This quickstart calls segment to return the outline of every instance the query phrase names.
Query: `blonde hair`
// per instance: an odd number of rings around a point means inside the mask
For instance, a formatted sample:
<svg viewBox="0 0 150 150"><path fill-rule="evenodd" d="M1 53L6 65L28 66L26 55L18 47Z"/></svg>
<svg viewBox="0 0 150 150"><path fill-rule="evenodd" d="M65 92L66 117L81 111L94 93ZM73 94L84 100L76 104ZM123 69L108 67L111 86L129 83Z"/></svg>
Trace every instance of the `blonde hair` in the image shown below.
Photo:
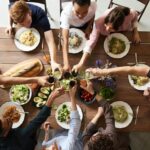
<svg viewBox="0 0 150 150"><path fill-rule="evenodd" d="M10 8L10 17L13 19L14 23L21 23L25 18L27 14L27 13L31 12L27 4L27 3L22 0L18 1L16 1Z"/></svg>

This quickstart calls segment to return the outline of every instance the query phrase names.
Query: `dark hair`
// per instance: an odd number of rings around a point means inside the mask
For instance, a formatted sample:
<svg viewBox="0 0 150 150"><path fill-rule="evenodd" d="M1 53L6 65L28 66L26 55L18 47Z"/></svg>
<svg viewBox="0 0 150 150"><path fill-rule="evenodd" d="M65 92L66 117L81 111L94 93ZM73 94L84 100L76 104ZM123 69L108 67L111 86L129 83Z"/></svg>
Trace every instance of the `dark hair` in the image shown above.
<svg viewBox="0 0 150 150"><path fill-rule="evenodd" d="M88 146L88 150L114 150L113 145L113 141L111 140L109 135L107 135L99 133L100 134L98 134L91 138L90 139L87 144Z"/></svg>
<svg viewBox="0 0 150 150"><path fill-rule="evenodd" d="M72 0L74 5L74 3L76 3L80 6L90 5L91 4L91 0Z"/></svg>
<svg viewBox="0 0 150 150"><path fill-rule="evenodd" d="M117 31L118 29L123 23L126 16L129 15L130 11L130 9L126 7L123 7L119 6L115 8L107 15L107 16L104 21L105 24L111 23L113 28L113 29Z"/></svg>

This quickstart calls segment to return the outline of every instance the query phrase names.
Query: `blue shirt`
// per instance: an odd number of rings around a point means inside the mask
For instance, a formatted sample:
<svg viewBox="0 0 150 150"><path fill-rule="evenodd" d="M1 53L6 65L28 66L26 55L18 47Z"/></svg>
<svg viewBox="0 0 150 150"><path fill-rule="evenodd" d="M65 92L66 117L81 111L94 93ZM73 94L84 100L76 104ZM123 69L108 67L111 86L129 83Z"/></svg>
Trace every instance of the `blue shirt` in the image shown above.
<svg viewBox="0 0 150 150"><path fill-rule="evenodd" d="M64 150L83 150L83 147L82 142L78 137L79 132L81 124L80 116L79 115L78 111L72 111L71 114L70 118L71 118L70 124L70 128L68 132L63 132L59 134L61 135L55 135L57 136L52 139L48 141L44 141L42 145L48 147L56 142L59 149Z"/></svg>
<svg viewBox="0 0 150 150"><path fill-rule="evenodd" d="M45 122L47 118L50 114L51 109L49 107L45 106L43 108L37 116L24 128L11 129L7 136L8 137L0 137L0 150L34 150L34 148L37 142L36 139L36 133L38 129L39 129L42 124L43 123Z"/></svg>
<svg viewBox="0 0 150 150"><path fill-rule="evenodd" d="M37 6L32 4L28 4L30 11L31 9L32 15L32 22L31 27L38 28L36 29L41 29L45 32L51 30L50 24L47 16L44 10L41 8ZM13 4L14 0L9 0L10 4L9 6L11 6Z"/></svg>

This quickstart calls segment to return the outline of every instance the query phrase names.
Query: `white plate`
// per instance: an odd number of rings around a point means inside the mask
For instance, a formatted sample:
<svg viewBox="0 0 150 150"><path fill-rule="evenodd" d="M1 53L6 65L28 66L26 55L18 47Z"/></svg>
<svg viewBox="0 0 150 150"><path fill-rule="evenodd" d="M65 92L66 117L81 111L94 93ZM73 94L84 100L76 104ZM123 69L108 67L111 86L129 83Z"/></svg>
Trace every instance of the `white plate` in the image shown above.
<svg viewBox="0 0 150 150"><path fill-rule="evenodd" d="M0 115L2 115L3 114L6 107L11 106L16 106L18 111L23 112L24 112L24 111L23 107L15 103L11 102L7 102L3 104L0 108ZM12 128L15 129L13 128L18 128L23 122L25 118L25 114L24 113L20 113L21 116L20 117L19 121L15 123L13 123Z"/></svg>
<svg viewBox="0 0 150 150"><path fill-rule="evenodd" d="M128 54L130 47L129 41L127 37L120 33L115 33L111 34L105 39L104 44L104 49L107 55L108 55L113 58L120 59L118 58L122 58ZM109 42L112 38L113 37L117 38L125 42L126 43L129 43L127 44L126 44L126 48L125 49L122 53L118 54L114 54L109 51Z"/></svg>
<svg viewBox="0 0 150 150"><path fill-rule="evenodd" d="M33 51L35 49L37 49L35 48L39 45L40 41L40 35L38 31L34 28L27 28L23 27L19 29L18 29L15 35L14 41L17 48L23 51L30 52L28 51ZM19 39L20 35L24 32L28 30L32 30L33 33L37 40L33 46L27 46L23 44L17 40L15 39Z"/></svg>
<svg viewBox="0 0 150 150"><path fill-rule="evenodd" d="M57 120L58 125L65 129L69 129L70 128L70 124L64 123L66 122L61 122L57 119L58 117L58 113L60 109L61 109L64 104L68 106L70 109L69 109L71 112L71 102L65 102L60 105L58 107L55 114L56 122ZM79 113L80 116L80 120L84 119L83 118L83 114L81 109L79 105L77 105L77 109Z"/></svg>
<svg viewBox="0 0 150 150"><path fill-rule="evenodd" d="M73 28L69 29L70 34L71 33L75 33L80 37L82 38L82 41L79 47L75 48L70 48L69 46L69 53L75 54L81 52L85 46L86 40L85 33L84 32L80 30L75 28Z"/></svg>
<svg viewBox="0 0 150 150"><path fill-rule="evenodd" d="M133 117L133 111L129 104L125 102L121 101L115 101L117 102L113 102L112 105L111 103L112 107L117 106L124 106L126 110L128 113L128 117L125 121L125 122L122 123L115 121L115 127L118 128L124 128L128 126L132 121Z"/></svg>
<svg viewBox="0 0 150 150"><path fill-rule="evenodd" d="M22 103L18 101L14 102L16 101L13 101L12 94L11 93L13 86L15 86L14 84L10 89L9 93L10 99L11 101L19 105L24 105L28 103L31 99L32 95L32 90L27 84L26 86L28 87L29 91L29 97L27 101L23 103Z"/></svg>
<svg viewBox="0 0 150 150"><path fill-rule="evenodd" d="M134 80L133 82L131 75L128 75L128 79L131 86L136 89L139 90L143 91L147 89L149 86L150 88L150 80L149 78L149 82L142 86L141 86L134 84ZM142 64L138 64L138 66L147 66L150 67L148 65Z"/></svg>

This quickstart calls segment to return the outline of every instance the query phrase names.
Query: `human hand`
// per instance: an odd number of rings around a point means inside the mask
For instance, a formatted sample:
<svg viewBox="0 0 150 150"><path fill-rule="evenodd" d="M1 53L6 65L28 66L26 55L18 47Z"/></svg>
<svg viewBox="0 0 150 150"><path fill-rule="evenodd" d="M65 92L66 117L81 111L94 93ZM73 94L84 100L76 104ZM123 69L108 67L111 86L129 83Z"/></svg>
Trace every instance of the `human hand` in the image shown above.
<svg viewBox="0 0 150 150"><path fill-rule="evenodd" d="M79 72L81 70L82 66L79 62L78 64L74 65L72 69L72 71L77 72Z"/></svg>
<svg viewBox="0 0 150 150"><path fill-rule="evenodd" d="M85 80L87 84L80 84L80 87L88 92L93 95L94 93L93 85L91 81L87 81Z"/></svg>
<svg viewBox="0 0 150 150"><path fill-rule="evenodd" d="M37 83L42 86L48 86L52 85L48 82L49 76L40 76L42 77L37 77Z"/></svg>
<svg viewBox="0 0 150 150"><path fill-rule="evenodd" d="M67 72L71 70L71 66L69 64L65 64L67 65L64 65L63 70L65 72Z"/></svg>
<svg viewBox="0 0 150 150"><path fill-rule="evenodd" d="M10 26L6 28L5 32L9 35L12 36L10 35L14 35L14 29Z"/></svg>
<svg viewBox="0 0 150 150"><path fill-rule="evenodd" d="M45 132L48 132L50 128L50 122L45 122L44 124L44 128Z"/></svg>
<svg viewBox="0 0 150 150"><path fill-rule="evenodd" d="M150 102L150 87L148 87L145 91L144 89L143 96L145 96Z"/></svg>
<svg viewBox="0 0 150 150"><path fill-rule="evenodd" d="M86 68L86 72L90 72L91 73L95 76L104 76L108 74L108 70L107 69L93 68L88 68L87 70Z"/></svg>
<svg viewBox="0 0 150 150"><path fill-rule="evenodd" d="M140 37L138 32L135 32L133 35L133 39L134 43L140 43L141 41Z"/></svg>
<svg viewBox="0 0 150 150"><path fill-rule="evenodd" d="M62 74L62 66L54 61L51 61L51 65L52 69L53 72L58 69Z"/></svg>
<svg viewBox="0 0 150 150"><path fill-rule="evenodd" d="M71 88L68 93L69 93L70 98L73 98L74 100L77 89L77 84Z"/></svg>
<svg viewBox="0 0 150 150"><path fill-rule="evenodd" d="M55 99L63 94L64 94L64 90L61 86L61 88L57 88L53 91L52 92L49 97L47 102L46 103L46 104L49 108Z"/></svg>
<svg viewBox="0 0 150 150"><path fill-rule="evenodd" d="M91 27L87 27L85 30L85 36L88 41L90 34L92 30L92 28Z"/></svg>

